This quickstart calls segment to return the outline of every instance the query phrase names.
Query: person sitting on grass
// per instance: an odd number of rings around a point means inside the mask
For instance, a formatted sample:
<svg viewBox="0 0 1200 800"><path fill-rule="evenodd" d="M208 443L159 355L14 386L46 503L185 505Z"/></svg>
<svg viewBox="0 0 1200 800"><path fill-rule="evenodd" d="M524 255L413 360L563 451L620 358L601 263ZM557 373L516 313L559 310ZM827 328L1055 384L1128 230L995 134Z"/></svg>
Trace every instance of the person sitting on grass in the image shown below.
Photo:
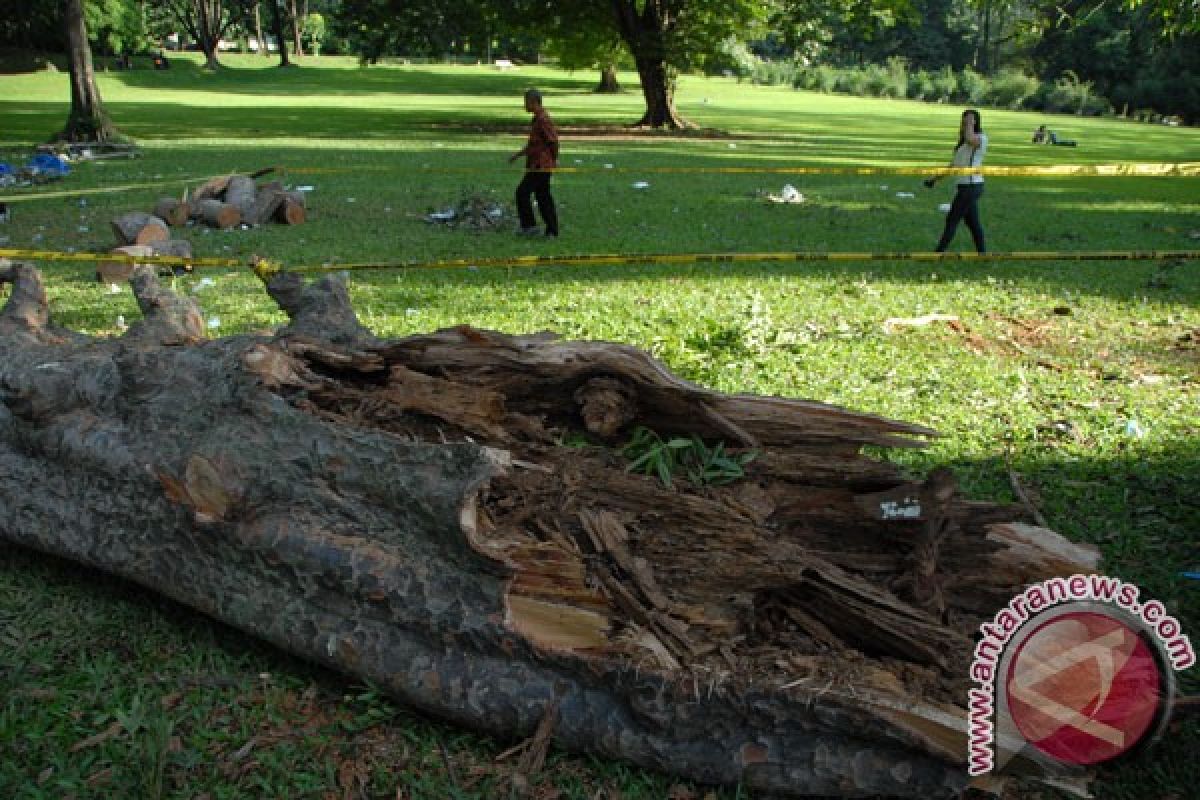
<svg viewBox="0 0 1200 800"><path fill-rule="evenodd" d="M515 193L520 226L518 233L526 236L539 234L531 202L531 195L536 197L538 210L545 224L544 236L558 237L559 227L555 204L550 191L550 181L559 153L559 141L556 127L543 107L541 93L535 89L529 89L524 96L524 109L533 115L529 137L526 145L509 158L510 164L522 155L526 156L526 172Z"/></svg>

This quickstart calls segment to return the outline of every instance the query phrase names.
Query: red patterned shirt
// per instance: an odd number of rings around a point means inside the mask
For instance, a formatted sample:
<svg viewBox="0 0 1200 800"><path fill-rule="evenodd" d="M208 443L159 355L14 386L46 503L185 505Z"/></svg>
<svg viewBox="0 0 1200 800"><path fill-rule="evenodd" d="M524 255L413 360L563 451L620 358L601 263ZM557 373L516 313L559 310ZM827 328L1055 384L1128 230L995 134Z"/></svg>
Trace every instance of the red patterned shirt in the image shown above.
<svg viewBox="0 0 1200 800"><path fill-rule="evenodd" d="M556 167L559 148L558 134L555 126L544 108L538 108L534 113L529 138L526 147L526 169L532 170L551 169Z"/></svg>

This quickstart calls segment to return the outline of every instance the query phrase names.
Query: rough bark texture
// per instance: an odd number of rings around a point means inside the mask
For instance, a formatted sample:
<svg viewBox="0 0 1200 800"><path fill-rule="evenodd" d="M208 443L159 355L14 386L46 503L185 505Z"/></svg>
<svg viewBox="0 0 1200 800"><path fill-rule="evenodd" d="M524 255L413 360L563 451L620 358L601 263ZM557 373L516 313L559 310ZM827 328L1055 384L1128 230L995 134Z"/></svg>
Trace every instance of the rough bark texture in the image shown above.
<svg viewBox="0 0 1200 800"><path fill-rule="evenodd" d="M598 93L620 93L620 88L616 68L614 64L606 64L601 68L600 79L595 91Z"/></svg>
<svg viewBox="0 0 1200 800"><path fill-rule="evenodd" d="M106 112L95 79L92 55L88 41L82 0L67 0L65 4L65 20L67 31L70 62L71 105L67 123L61 137L68 141L86 141L105 142L118 134Z"/></svg>
<svg viewBox="0 0 1200 800"><path fill-rule="evenodd" d="M89 339L52 326L38 272L17 264L0 270L14 290L0 317L0 538L76 560L137 581L291 651L373 681L411 705L461 724L507 737L532 735L547 718L559 745L715 783L735 783L797 795L953 797L966 785L963 701L972 630L1031 579L1096 569L1096 553L1021 522L1020 510L962 500L945 470L918 484L858 452L864 445L914 446L931 430L811 402L710 392L677 378L646 354L631 347L457 328L395 341L379 340L356 321L344 285L332 277L307 286L297 275L275 275L267 290L292 321L277 334L208 340L195 302L161 289L151 268L139 267L130 282L145 317L117 339ZM586 434L598 443L619 443L636 425L757 451L745 480L724 487L664 486L655 478L631 474L613 447L561 445Z"/></svg>
<svg viewBox="0 0 1200 800"><path fill-rule="evenodd" d="M647 110L636 125L657 128L682 129L690 126L677 112L674 104L675 72L667 62L666 49L667 27L672 24L671 11L655 2L638 3L631 0L612 0L619 33L635 60Z"/></svg>

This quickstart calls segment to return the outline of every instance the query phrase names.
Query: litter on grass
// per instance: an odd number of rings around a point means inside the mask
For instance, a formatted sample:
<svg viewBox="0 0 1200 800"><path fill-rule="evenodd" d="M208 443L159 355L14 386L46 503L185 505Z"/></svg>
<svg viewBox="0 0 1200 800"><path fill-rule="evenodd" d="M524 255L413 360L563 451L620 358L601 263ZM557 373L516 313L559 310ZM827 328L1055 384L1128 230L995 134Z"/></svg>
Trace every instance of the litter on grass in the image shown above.
<svg viewBox="0 0 1200 800"><path fill-rule="evenodd" d="M768 191L761 190L757 193L770 202L774 203L795 204L800 204L805 202L805 196L800 192L792 184L785 184L778 194Z"/></svg>
<svg viewBox="0 0 1200 800"><path fill-rule="evenodd" d="M475 192L464 195L457 204L430 211L423 218L431 224L439 224L452 228L480 232L505 228L509 226L512 215L504 205L493 197L486 193Z"/></svg>

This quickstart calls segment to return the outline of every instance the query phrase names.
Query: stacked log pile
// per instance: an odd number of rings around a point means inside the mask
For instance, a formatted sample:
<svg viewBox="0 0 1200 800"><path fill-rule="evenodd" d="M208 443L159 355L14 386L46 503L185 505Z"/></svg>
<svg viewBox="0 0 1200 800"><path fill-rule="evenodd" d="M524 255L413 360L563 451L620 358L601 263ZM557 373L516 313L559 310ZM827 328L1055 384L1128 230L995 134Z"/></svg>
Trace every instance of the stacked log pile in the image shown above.
<svg viewBox="0 0 1200 800"><path fill-rule="evenodd" d="M174 256L190 260L192 256L191 243L176 236L173 231L196 223L223 230L243 226L256 226L273 222L288 225L303 224L306 219L306 200L303 192L289 190L279 180L256 183L255 179L271 170L265 170L249 175L232 174L211 179L182 199L166 197L159 199L152 212L134 211L123 214L112 221L111 226L118 243L110 252L124 256ZM137 263L123 258L98 264L96 275L98 282L113 283L128 280ZM175 271L189 269L185 265Z"/></svg>

